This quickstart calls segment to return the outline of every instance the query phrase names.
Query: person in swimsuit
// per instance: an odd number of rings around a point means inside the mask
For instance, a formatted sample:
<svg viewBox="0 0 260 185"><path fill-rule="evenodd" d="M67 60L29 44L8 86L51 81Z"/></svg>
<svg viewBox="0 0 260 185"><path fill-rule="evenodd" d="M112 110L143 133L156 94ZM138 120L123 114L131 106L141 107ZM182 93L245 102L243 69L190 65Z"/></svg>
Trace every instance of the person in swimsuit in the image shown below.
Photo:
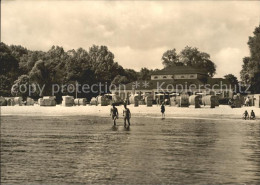
<svg viewBox="0 0 260 185"><path fill-rule="evenodd" d="M118 110L115 106L115 104L111 105L114 107L111 108L110 115L111 117L112 115L112 119L114 122L114 126L116 126L116 119L118 119Z"/></svg>
<svg viewBox="0 0 260 185"><path fill-rule="evenodd" d="M249 106L250 104L250 100L248 96L245 101L245 106Z"/></svg>
<svg viewBox="0 0 260 185"><path fill-rule="evenodd" d="M162 119L166 118L165 117L165 107L163 102L161 106Z"/></svg>
<svg viewBox="0 0 260 185"><path fill-rule="evenodd" d="M256 118L255 115L254 111L252 110L251 112L250 119L253 120Z"/></svg>
<svg viewBox="0 0 260 185"><path fill-rule="evenodd" d="M249 119L249 115L247 111L248 110L246 110L243 115L243 119L246 119L244 120Z"/></svg>
<svg viewBox="0 0 260 185"><path fill-rule="evenodd" d="M126 104L125 103L123 112L124 120L124 125L126 128L126 120L128 122L128 126L130 126L130 122L131 114L129 108L128 109Z"/></svg>

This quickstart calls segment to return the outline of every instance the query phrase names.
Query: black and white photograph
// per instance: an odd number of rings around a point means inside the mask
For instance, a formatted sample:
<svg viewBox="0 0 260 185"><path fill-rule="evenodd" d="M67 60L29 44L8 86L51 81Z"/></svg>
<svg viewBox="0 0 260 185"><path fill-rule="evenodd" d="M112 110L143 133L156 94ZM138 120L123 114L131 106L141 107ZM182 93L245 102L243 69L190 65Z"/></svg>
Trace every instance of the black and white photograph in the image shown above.
<svg viewBox="0 0 260 185"><path fill-rule="evenodd" d="M145 184L260 184L260 0L254 0L103 0L1 0L0 5L1 14L0 51L0 185L21 185L121 184Z"/></svg>

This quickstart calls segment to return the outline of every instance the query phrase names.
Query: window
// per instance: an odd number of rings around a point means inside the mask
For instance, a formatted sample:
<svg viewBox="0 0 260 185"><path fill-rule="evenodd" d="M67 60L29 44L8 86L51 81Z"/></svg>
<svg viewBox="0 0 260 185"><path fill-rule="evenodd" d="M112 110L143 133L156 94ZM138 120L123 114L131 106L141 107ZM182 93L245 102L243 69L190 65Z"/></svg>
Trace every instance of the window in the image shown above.
<svg viewBox="0 0 260 185"><path fill-rule="evenodd" d="M194 75L190 75L190 78L194 78Z"/></svg>
<svg viewBox="0 0 260 185"><path fill-rule="evenodd" d="M185 76L181 76L181 78L185 78Z"/></svg>
<svg viewBox="0 0 260 185"><path fill-rule="evenodd" d="M158 79L158 76L154 76L154 79Z"/></svg>
<svg viewBox="0 0 260 185"><path fill-rule="evenodd" d="M163 76L164 79L168 78L166 77L168 76Z"/></svg>

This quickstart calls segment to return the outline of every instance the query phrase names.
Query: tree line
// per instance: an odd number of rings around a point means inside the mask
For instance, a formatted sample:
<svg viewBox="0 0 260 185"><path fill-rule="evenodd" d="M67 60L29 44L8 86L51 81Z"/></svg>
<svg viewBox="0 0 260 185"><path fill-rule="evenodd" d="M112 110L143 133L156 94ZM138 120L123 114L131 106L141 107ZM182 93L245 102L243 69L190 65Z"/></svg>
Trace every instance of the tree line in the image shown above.
<svg viewBox="0 0 260 185"><path fill-rule="evenodd" d="M17 89L12 88L14 84L18 86L22 84L28 85L35 83L45 87L43 91L43 95L51 95L52 88L52 84L75 84L75 83L92 85L97 83L110 84L112 83L116 85L120 84L124 84L138 80L149 80L149 74L153 71L146 68L143 68L138 72L132 69L125 69L114 60L114 54L105 46L99 46L93 45L88 51L82 48L75 50L64 51L63 47L56 46L52 46L51 49L46 52L42 51L31 51L22 46L11 45L9 46L1 42L0 45L0 80L1 84L0 91L0 96L12 96L16 95L21 96L26 96L27 92L21 94ZM82 94L83 97L89 98L97 94L88 93L90 94ZM57 96L61 96L65 93L61 94L57 93ZM37 97L37 92L32 96Z"/></svg>

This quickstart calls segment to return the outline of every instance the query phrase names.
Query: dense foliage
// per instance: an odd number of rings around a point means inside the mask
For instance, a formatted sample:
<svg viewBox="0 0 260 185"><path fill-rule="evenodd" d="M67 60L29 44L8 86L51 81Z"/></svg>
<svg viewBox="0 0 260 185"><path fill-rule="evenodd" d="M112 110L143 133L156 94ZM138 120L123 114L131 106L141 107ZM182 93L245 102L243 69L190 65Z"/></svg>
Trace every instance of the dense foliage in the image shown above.
<svg viewBox="0 0 260 185"><path fill-rule="evenodd" d="M241 73L240 71L241 78L244 83L248 85L250 85L250 90L254 93L260 93L260 24L259 26L255 28L254 35L251 37L249 37L248 45L250 50L250 57L246 57L243 59L243 63Z"/></svg>
<svg viewBox="0 0 260 185"><path fill-rule="evenodd" d="M35 93L31 94L32 97L52 95L53 84L57 84L61 86L67 84L88 84L89 86L100 83L109 85L112 83L117 85L120 84L124 84L138 80L148 80L150 77L151 70L143 67L139 73L132 69L125 69L116 62L114 60L114 54L105 46L99 46L93 45L88 51L82 48L75 50L64 51L63 47L56 46L52 46L51 49L46 52L42 51L32 51L20 46L13 45L9 46L3 43L0 43L0 80L1 84L0 89L0 96L21 96L25 97L27 92L20 93L18 88L19 86L28 87L36 84L44 90L41 95L39 90ZM97 89L97 92L82 93L82 91L77 95L80 97L85 97L90 98L101 93L102 90L103 94L106 90L103 85L101 89ZM60 88L55 95L59 98L63 95L69 94L72 95L66 88L62 89ZM16 87L12 88L13 84Z"/></svg>
<svg viewBox="0 0 260 185"><path fill-rule="evenodd" d="M228 80L228 81L232 86L235 90L237 92L239 92L239 83L237 77L232 74L228 74L223 77L227 80Z"/></svg>
<svg viewBox="0 0 260 185"><path fill-rule="evenodd" d="M178 54L176 53L176 49L168 50L163 54L162 58L162 62L165 68L176 66L189 66L197 68L201 68L208 72L208 75L212 77L216 72L216 66L210 59L210 55L204 52L200 52L197 48L187 46Z"/></svg>

